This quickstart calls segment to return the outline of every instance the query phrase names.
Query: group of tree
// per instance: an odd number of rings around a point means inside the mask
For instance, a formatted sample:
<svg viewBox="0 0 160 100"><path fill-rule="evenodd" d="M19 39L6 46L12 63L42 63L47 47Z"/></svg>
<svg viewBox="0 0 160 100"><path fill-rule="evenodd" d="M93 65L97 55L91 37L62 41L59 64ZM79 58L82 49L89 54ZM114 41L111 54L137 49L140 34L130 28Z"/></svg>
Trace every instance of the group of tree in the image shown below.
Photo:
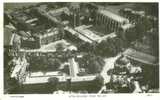
<svg viewBox="0 0 160 100"><path fill-rule="evenodd" d="M126 39L130 42L134 41L138 39L140 39L144 36L151 30L153 29L154 30L158 30L158 25L157 21L159 21L154 18L156 17L150 16L151 17L145 16L139 19L141 19L141 20L135 23L135 27L131 29L128 30L125 34ZM152 32L153 34L157 32Z"/></svg>
<svg viewBox="0 0 160 100"><path fill-rule="evenodd" d="M48 79L48 86L51 88L49 88L51 92L56 91L58 87L59 79L55 77L52 77Z"/></svg>
<svg viewBox="0 0 160 100"><path fill-rule="evenodd" d="M136 4L134 7L135 10L144 10L145 11L147 15L158 16L158 3L138 3L140 4Z"/></svg>
<svg viewBox="0 0 160 100"><path fill-rule="evenodd" d="M94 55L95 54L89 53L88 54L83 56L83 57L79 63L81 67L86 69L87 73L90 74L100 73L101 72L103 68L105 63L102 57Z"/></svg>
<svg viewBox="0 0 160 100"><path fill-rule="evenodd" d="M90 82L90 83L87 87L87 91L90 93L96 93L101 89L104 84L104 79L101 75L97 75L94 80Z"/></svg>
<svg viewBox="0 0 160 100"><path fill-rule="evenodd" d="M96 55L98 55L104 57L109 57L114 56L120 52L124 50L124 49L127 45L127 41L126 43L125 40L119 37L114 37L116 38L109 38L105 40L101 41L101 43L91 43L93 44L87 43L83 43L78 46L78 50L81 52L87 52L92 53Z"/></svg>
<svg viewBox="0 0 160 100"><path fill-rule="evenodd" d="M103 57L115 56L117 54L122 51L124 50L122 49L124 49L126 45L125 41L118 37L114 37L116 38L108 38L108 39L103 41L99 44L96 46L96 48L95 53L101 55Z"/></svg>
<svg viewBox="0 0 160 100"><path fill-rule="evenodd" d="M22 92L22 88L20 83L14 78L9 78L6 83L7 86L5 88L5 93L12 94L16 94Z"/></svg>
<svg viewBox="0 0 160 100"><path fill-rule="evenodd" d="M61 60L60 59L51 57L43 56L35 57L37 56L33 56L31 57L30 58L30 65L29 70L34 71L43 71L41 70L46 71L57 70L59 67L61 63Z"/></svg>
<svg viewBox="0 0 160 100"><path fill-rule="evenodd" d="M90 81L83 81L75 83L69 83L72 85L67 85L67 87L70 87L70 90L77 93L98 93L98 92L104 84L104 78L100 75L98 74L95 78L94 80Z"/></svg>

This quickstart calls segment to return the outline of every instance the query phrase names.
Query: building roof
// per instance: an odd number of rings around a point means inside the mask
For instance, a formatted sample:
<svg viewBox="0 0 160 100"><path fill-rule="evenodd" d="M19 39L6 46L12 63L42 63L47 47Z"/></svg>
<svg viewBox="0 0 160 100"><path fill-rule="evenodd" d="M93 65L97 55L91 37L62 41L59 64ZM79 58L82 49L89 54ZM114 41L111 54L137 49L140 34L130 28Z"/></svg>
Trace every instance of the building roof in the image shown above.
<svg viewBox="0 0 160 100"><path fill-rule="evenodd" d="M107 40L109 38L113 38L117 36L115 32L105 35L98 40L99 43L104 40Z"/></svg>
<svg viewBox="0 0 160 100"><path fill-rule="evenodd" d="M83 35L93 41L98 41L101 37L100 36L95 34L90 30L84 27L86 26L83 25L75 28L75 29Z"/></svg>
<svg viewBox="0 0 160 100"><path fill-rule="evenodd" d="M73 35L77 36L77 37L86 42L91 43L92 43L92 41L86 37L72 29L73 28L65 27L65 30L72 34Z"/></svg>
<svg viewBox="0 0 160 100"><path fill-rule="evenodd" d="M130 48L126 50L123 54L131 59L135 60L139 62L141 62L145 64L154 65L156 65L156 57L153 56L142 52L137 51L131 48Z"/></svg>
<svg viewBox="0 0 160 100"><path fill-rule="evenodd" d="M129 23L121 26L123 30L130 29L128 28L133 28L134 26L135 25Z"/></svg>
<svg viewBox="0 0 160 100"><path fill-rule="evenodd" d="M31 53L36 53L41 52L45 53L52 52L56 52L56 50L50 50L38 49L30 49L28 50L24 49L20 49L20 52Z"/></svg>
<svg viewBox="0 0 160 100"><path fill-rule="evenodd" d="M63 13L63 12L67 12L65 13L69 12L69 9L67 7L63 7L61 8L49 11L48 13L52 15L53 16L57 16Z"/></svg>
<svg viewBox="0 0 160 100"><path fill-rule="evenodd" d="M52 29L52 32L51 29L50 30L51 32L46 32L43 36L42 34L37 36L41 37L39 38L44 38L54 35L59 34L58 30L59 29L56 28Z"/></svg>
<svg viewBox="0 0 160 100"><path fill-rule="evenodd" d="M99 10L98 12L103 15L109 17L109 18L114 20L120 23L127 22L129 22L128 19L127 19L123 17L113 13L107 10Z"/></svg>
<svg viewBox="0 0 160 100"><path fill-rule="evenodd" d="M38 18L34 18L24 21L27 23L31 23L38 20Z"/></svg>
<svg viewBox="0 0 160 100"><path fill-rule="evenodd" d="M45 7L43 8L37 8L37 9L39 13L52 21L57 24L62 24L61 21L60 21L55 17L61 15L63 12L67 13L69 11L67 7L65 7L53 10L47 12L45 9L47 9Z"/></svg>

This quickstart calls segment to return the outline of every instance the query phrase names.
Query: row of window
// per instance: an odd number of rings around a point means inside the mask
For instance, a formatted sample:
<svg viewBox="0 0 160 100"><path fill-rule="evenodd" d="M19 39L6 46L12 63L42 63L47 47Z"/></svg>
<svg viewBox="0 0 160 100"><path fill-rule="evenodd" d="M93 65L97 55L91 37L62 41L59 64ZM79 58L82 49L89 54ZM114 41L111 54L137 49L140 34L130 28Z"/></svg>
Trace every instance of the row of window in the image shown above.
<svg viewBox="0 0 160 100"><path fill-rule="evenodd" d="M96 25L101 26L99 25L104 25L105 26L105 30L108 31L112 32L117 31L118 31L119 27L123 24L125 23L121 23L114 20L108 17L101 14L97 14L96 21Z"/></svg>

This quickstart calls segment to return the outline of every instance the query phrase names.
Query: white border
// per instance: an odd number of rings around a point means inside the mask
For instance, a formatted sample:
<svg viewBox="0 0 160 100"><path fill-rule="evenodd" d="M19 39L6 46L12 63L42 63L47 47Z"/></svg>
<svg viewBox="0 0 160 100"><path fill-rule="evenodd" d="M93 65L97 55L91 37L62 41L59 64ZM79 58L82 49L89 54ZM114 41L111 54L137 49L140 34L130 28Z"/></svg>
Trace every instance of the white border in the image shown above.
<svg viewBox="0 0 160 100"><path fill-rule="evenodd" d="M159 2L159 0L2 0L5 2Z"/></svg>
<svg viewBox="0 0 160 100"><path fill-rule="evenodd" d="M135 1L127 0L75 0L77 1L73 0L4 0L0 0L0 17L1 15L0 24L0 44L0 81L1 79L0 88L0 100L21 100L19 99L28 100L36 99L41 100L47 100L49 99L54 100L58 99L75 100L75 99L80 100L80 99L85 100L83 99L92 100L104 100L109 99L107 100L123 99L127 99L136 100L134 99L141 100L143 99L148 100L158 100L158 99L160 96L160 94L158 93L137 94L103 94L99 95L95 94L96 95L92 94L59 94L60 95L54 94L55 95L47 94L27 94L9 95L4 95L3 92L3 16L3 3L11 2L9 3L16 2L159 2L159 0L133 0ZM159 12L160 14L160 11Z"/></svg>

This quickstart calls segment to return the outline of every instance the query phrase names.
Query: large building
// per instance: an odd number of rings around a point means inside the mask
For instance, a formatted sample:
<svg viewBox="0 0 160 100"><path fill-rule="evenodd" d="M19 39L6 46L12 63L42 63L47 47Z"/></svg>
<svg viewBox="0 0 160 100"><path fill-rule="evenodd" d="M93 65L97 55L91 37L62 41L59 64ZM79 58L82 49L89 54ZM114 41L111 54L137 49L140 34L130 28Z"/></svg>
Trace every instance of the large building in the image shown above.
<svg viewBox="0 0 160 100"><path fill-rule="evenodd" d="M121 29L121 26L129 23L129 20L123 17L113 13L107 10L103 9L99 9L97 12L96 21L96 25L99 25L104 26L104 30L105 29L107 33L115 32L119 30L120 27Z"/></svg>
<svg viewBox="0 0 160 100"><path fill-rule="evenodd" d="M22 36L21 43L21 47L24 48L33 48L31 49L39 48L44 45L48 44L57 40L61 39L63 34L61 30L63 30L58 28L62 27L56 24L66 24L66 21L61 23L60 21L55 18L56 17L61 15L63 11L66 11L67 9L68 8L64 8L53 10L47 13L46 11L44 14L46 18L39 16L35 13L34 14L36 8L33 7L32 9L27 9L22 12L23 11L17 11L13 13L11 13L12 17L13 23L17 28L18 26L18 30L21 30L17 33L20 34ZM41 15L40 11L38 9L38 13L40 13ZM41 8L40 6L39 9ZM28 14L29 13L31 14Z"/></svg>
<svg viewBox="0 0 160 100"><path fill-rule="evenodd" d="M62 22L67 20L65 19L61 18L64 17L68 15L69 13L70 15L69 9L66 7L55 9L57 8L53 9L55 8L47 8L47 5L41 5L41 6L37 8L37 12L42 16L43 16L57 25L63 25L61 26L66 25ZM49 11L46 9L51 9ZM63 15L65 16L62 16Z"/></svg>

